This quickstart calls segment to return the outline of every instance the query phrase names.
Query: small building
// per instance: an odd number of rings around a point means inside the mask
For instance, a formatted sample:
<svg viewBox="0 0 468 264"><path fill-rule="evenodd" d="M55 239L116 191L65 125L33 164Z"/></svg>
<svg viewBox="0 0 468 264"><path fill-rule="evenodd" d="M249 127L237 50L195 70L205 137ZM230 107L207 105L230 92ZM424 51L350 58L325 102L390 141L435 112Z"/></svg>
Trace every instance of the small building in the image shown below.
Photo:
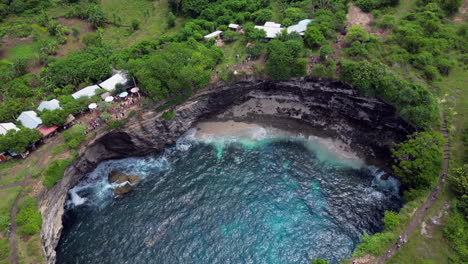
<svg viewBox="0 0 468 264"><path fill-rule="evenodd" d="M32 111L23 111L17 119L17 121L20 121L23 126L31 129L35 129L36 128L42 124L42 120L38 117L36 112Z"/></svg>
<svg viewBox="0 0 468 264"><path fill-rule="evenodd" d="M108 79L99 84L100 87L110 92L111 91L115 90L117 84L126 85L128 81L128 80L125 73L121 71L120 71Z"/></svg>
<svg viewBox="0 0 468 264"><path fill-rule="evenodd" d="M18 131L20 129L13 123L9 122L7 123L0 123L0 135L4 135L10 130L14 130Z"/></svg>
<svg viewBox="0 0 468 264"><path fill-rule="evenodd" d="M295 32L303 36L306 30L307 30L307 26L313 21L309 19L304 19L306 20L301 20L298 24L290 26L287 29L287 31L290 35L290 33Z"/></svg>
<svg viewBox="0 0 468 264"><path fill-rule="evenodd" d="M96 90L100 89L101 88L97 85L93 85L84 88L72 94L72 97L75 99L77 99L81 97L91 97L95 95L96 95Z"/></svg>
<svg viewBox="0 0 468 264"><path fill-rule="evenodd" d="M213 32L203 37L207 41L213 38L217 40L220 39L221 39L223 31L218 31L220 30Z"/></svg>
<svg viewBox="0 0 468 264"><path fill-rule="evenodd" d="M302 25L303 24L307 25L311 23L313 21L310 19L305 19L298 22L298 24Z"/></svg>
<svg viewBox="0 0 468 264"><path fill-rule="evenodd" d="M255 28L264 30L266 33L266 38L269 39L273 39L277 37L277 33L278 34L285 29L280 26L282 25L274 22L267 22L263 25L265 26L255 26Z"/></svg>
<svg viewBox="0 0 468 264"><path fill-rule="evenodd" d="M62 109L58 100L57 99L53 99L49 101L42 101L38 107L37 109L40 111L43 111L44 109L53 110L51 111L58 109Z"/></svg>
<svg viewBox="0 0 468 264"><path fill-rule="evenodd" d="M38 128L38 130L43 136L43 138L46 138L51 136L55 134L58 128L58 126L55 126L49 127L42 126Z"/></svg>
<svg viewBox="0 0 468 264"><path fill-rule="evenodd" d="M239 26L241 25L235 24L229 24L228 27L230 29L237 32L238 31L239 31L241 27Z"/></svg>

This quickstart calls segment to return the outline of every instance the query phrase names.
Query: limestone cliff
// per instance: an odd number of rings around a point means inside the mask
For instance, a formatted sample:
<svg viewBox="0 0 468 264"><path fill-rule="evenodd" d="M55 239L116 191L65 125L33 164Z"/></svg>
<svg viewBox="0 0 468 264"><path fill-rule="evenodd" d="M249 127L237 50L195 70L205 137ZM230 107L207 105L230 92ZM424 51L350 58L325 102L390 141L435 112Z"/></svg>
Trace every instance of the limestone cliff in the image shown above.
<svg viewBox="0 0 468 264"><path fill-rule="evenodd" d="M107 133L90 145L66 171L64 178L55 185L45 196L41 205L43 220L41 236L48 263L55 263L56 255L55 250L61 234L64 203L67 197L67 192L103 160L141 155L161 150L167 145L172 143L198 121L212 117L230 119L255 120L262 117L277 126L285 119L292 119L318 133L339 138L355 149L369 157L388 157L388 150L393 141L402 141L407 134L414 132L414 128L395 114L394 107L380 100L358 96L354 88L344 83L336 81L320 81L312 79L280 82L264 81L241 82L200 92L175 109L175 117L168 121L162 119L160 114L150 111L140 113L131 119L123 128Z"/></svg>

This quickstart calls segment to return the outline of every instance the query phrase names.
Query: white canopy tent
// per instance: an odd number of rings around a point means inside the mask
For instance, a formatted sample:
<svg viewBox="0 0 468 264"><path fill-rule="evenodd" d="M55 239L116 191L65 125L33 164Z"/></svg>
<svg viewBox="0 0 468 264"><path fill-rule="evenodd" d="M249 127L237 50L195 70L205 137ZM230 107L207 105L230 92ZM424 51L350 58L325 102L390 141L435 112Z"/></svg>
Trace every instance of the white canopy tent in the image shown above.
<svg viewBox="0 0 468 264"><path fill-rule="evenodd" d="M88 105L88 108L92 110L97 108L99 106L95 103L92 103Z"/></svg>
<svg viewBox="0 0 468 264"><path fill-rule="evenodd" d="M92 85L84 88L78 91L71 95L75 99L77 99L81 97L91 97L95 95L96 95L96 90L100 89L100 87L96 85Z"/></svg>
<svg viewBox="0 0 468 264"><path fill-rule="evenodd" d="M0 123L0 135L4 135L10 130L14 130L18 131L20 129L13 123L9 122L7 123Z"/></svg>
<svg viewBox="0 0 468 264"><path fill-rule="evenodd" d="M108 91L112 91L115 90L115 86L118 84L126 85L124 84L126 84L128 80L126 77L125 73L120 71L111 77L100 84L99 85L99 86Z"/></svg>
<svg viewBox="0 0 468 264"><path fill-rule="evenodd" d="M32 111L23 111L17 119L17 121L20 121L23 126L32 129L37 128L38 126L42 124L42 120L38 117L36 112Z"/></svg>
<svg viewBox="0 0 468 264"><path fill-rule="evenodd" d="M39 105L37 109L40 111L43 111L45 109L51 110L62 109L58 100L57 99L53 99L49 101L42 101L40 105Z"/></svg>

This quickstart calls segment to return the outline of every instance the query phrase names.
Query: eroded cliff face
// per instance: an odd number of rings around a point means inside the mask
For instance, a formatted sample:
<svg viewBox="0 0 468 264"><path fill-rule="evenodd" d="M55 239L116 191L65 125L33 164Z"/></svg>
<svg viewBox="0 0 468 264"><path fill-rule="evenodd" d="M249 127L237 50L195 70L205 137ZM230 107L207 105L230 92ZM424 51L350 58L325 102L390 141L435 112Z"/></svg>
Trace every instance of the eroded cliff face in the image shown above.
<svg viewBox="0 0 468 264"><path fill-rule="evenodd" d="M336 81L298 80L281 82L265 81L241 82L200 92L185 103L176 108L176 116L168 121L162 119L160 114L148 111L140 113L134 117L121 129L107 133L90 145L66 171L63 179L56 184L45 196L41 204L41 211L43 218L41 236L48 263L55 263L56 255L55 249L61 236L65 200L69 189L76 185L82 178L104 160L142 155L160 150L177 139L198 121L210 118L231 119L244 121L262 119L274 125L281 125L282 119L294 120L320 134L339 138L353 148L367 157L388 158L389 146L395 141L402 141L407 134L414 132L414 128L395 114L394 107L376 99L360 97L352 86Z"/></svg>

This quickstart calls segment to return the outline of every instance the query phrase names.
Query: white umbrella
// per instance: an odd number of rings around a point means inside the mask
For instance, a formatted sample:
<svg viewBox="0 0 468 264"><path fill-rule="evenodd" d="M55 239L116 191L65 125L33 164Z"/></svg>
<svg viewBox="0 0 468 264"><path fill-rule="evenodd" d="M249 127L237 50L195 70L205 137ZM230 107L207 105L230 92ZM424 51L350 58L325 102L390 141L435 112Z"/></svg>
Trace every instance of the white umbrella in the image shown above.
<svg viewBox="0 0 468 264"><path fill-rule="evenodd" d="M113 102L114 98L113 96L109 96L105 98L105 102L109 102L107 103Z"/></svg>
<svg viewBox="0 0 468 264"><path fill-rule="evenodd" d="M139 88L137 87L132 88L130 91L132 92L130 93L135 93L139 92Z"/></svg>
<svg viewBox="0 0 468 264"><path fill-rule="evenodd" d="M97 104L96 103L93 103L89 104L88 108L90 109L94 109L97 108Z"/></svg>
<svg viewBox="0 0 468 264"><path fill-rule="evenodd" d="M124 98L127 96L128 96L128 92L123 92L119 94L119 97Z"/></svg>

